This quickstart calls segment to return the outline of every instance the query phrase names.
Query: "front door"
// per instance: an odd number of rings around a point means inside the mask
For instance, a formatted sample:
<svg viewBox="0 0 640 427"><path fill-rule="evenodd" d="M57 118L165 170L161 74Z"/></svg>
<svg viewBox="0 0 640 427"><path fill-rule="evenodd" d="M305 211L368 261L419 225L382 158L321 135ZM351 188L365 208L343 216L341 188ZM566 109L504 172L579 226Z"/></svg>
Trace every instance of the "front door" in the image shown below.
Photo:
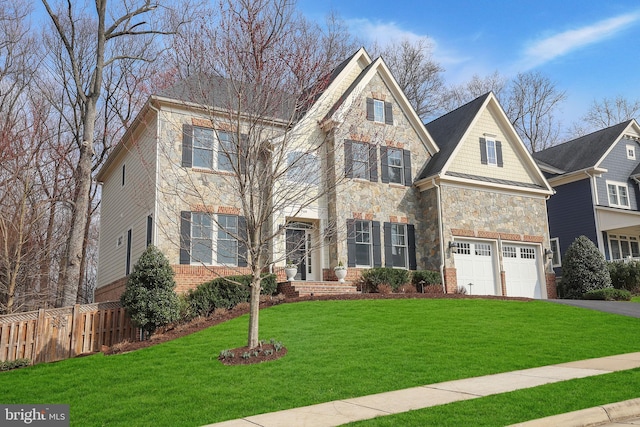
<svg viewBox="0 0 640 427"><path fill-rule="evenodd" d="M295 280L306 280L307 276L307 256L308 252L307 247L307 229L287 228L286 233L286 245L287 259L297 265L298 271Z"/></svg>

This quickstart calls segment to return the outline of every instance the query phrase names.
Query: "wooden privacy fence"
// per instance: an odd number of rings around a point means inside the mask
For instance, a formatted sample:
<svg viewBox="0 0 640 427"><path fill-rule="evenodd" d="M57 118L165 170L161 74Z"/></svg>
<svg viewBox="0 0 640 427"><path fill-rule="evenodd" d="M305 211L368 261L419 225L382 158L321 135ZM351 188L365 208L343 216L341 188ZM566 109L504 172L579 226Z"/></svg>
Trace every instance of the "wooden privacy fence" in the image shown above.
<svg viewBox="0 0 640 427"><path fill-rule="evenodd" d="M103 346L111 346L125 340L133 341L137 339L137 332L119 302L90 303L71 307L48 309L0 316L0 361L11 361L21 358L28 358L34 363L49 362L61 360L82 354L100 351Z"/></svg>

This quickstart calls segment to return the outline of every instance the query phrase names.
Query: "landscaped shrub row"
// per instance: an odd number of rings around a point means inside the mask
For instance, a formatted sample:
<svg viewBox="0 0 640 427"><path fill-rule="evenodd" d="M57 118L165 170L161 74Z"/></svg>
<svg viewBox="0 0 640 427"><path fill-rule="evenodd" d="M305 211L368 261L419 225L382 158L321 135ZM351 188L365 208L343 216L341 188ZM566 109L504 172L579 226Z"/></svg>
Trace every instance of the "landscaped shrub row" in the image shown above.
<svg viewBox="0 0 640 427"><path fill-rule="evenodd" d="M407 292L410 288L414 293L416 290L421 291L427 286L441 284L441 278L439 273L435 271L423 270L411 271L399 269L381 267L364 270L361 274L361 285L365 292L375 292L386 293L403 291ZM407 285L413 285L409 288Z"/></svg>
<svg viewBox="0 0 640 427"><path fill-rule="evenodd" d="M583 295L583 299L590 300L622 301L631 301L631 293L627 290L611 288L605 288L587 292Z"/></svg>
<svg viewBox="0 0 640 427"><path fill-rule="evenodd" d="M621 289L636 293L640 290L640 261L623 262L619 261L614 261L607 264L613 287L617 289Z"/></svg>
<svg viewBox="0 0 640 427"><path fill-rule="evenodd" d="M188 292L182 301L182 315L184 320L199 316L207 316L213 312L216 308L223 308L230 309L242 302L248 302L250 297L250 291L251 275L238 275L218 278L202 284L196 288ZM277 283L276 276L272 274L266 274L262 276L261 288L261 294L266 295L271 295L275 294L277 287Z"/></svg>
<svg viewBox="0 0 640 427"><path fill-rule="evenodd" d="M29 366L31 363L30 359L25 358L21 358L13 361L6 361L0 362L0 371L6 371L14 369L16 369L24 367Z"/></svg>

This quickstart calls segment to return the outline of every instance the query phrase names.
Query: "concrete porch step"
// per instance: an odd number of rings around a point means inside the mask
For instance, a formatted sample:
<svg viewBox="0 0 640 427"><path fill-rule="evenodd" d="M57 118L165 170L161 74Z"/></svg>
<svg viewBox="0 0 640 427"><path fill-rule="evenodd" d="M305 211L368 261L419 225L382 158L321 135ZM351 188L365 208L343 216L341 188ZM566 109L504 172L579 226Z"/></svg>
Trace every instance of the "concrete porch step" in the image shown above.
<svg viewBox="0 0 640 427"><path fill-rule="evenodd" d="M329 295L350 294L357 293L357 289L355 285L352 285L348 282L342 283L330 281L326 282L293 281L280 283L278 285L279 292L283 293L288 297L295 297L317 295Z"/></svg>

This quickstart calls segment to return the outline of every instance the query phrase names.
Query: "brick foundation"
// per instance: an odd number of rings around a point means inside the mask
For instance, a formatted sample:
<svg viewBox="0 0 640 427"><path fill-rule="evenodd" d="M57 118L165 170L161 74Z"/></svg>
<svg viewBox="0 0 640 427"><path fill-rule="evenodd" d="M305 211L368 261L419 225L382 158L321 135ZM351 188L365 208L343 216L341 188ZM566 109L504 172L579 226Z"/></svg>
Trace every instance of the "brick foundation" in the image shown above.
<svg viewBox="0 0 640 427"><path fill-rule="evenodd" d="M446 293L455 293L457 289L457 268L444 268L444 275L445 287Z"/></svg>
<svg viewBox="0 0 640 427"><path fill-rule="evenodd" d="M546 280L547 298L550 299L557 299L557 294L556 277L554 273L546 273L545 276L546 276Z"/></svg>
<svg viewBox="0 0 640 427"><path fill-rule="evenodd" d="M124 292L127 280L126 276L113 282L105 286L96 289L94 293L94 302L118 301L122 293Z"/></svg>

